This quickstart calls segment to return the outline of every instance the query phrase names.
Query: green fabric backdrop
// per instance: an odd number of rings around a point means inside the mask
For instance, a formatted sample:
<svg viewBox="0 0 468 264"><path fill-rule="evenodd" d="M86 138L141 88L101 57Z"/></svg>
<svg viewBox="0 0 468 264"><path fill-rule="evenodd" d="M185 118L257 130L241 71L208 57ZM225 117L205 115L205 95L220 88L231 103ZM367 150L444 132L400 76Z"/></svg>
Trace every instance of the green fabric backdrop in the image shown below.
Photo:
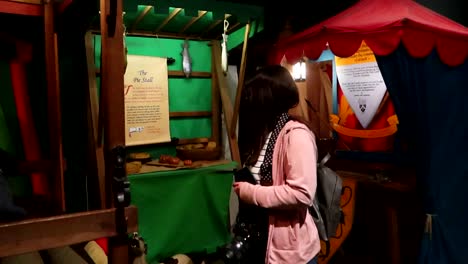
<svg viewBox="0 0 468 264"><path fill-rule="evenodd" d="M169 97L169 110L172 112L197 111L211 111L211 78L180 78L170 77L168 81ZM181 71L182 69L181 47L183 40L177 39L134 37L126 37L126 43L129 55L153 56L158 57L171 57L176 60L174 64L168 66L168 70ZM179 118L170 120L170 127L171 137L184 138L211 137L211 117L204 117L202 118ZM192 59L192 70L195 72L211 72L211 48L208 41L189 41L189 48ZM156 157L160 152L170 154L175 151L163 147L151 145L153 146L142 146L128 147L127 152L133 152L146 151ZM96 67L100 67L100 36L95 34L94 39L95 61Z"/></svg>
<svg viewBox="0 0 468 264"><path fill-rule="evenodd" d="M138 207L139 230L148 245L148 261L153 262L180 253L200 252L206 250L211 253L219 246L223 245L231 239L228 225L230 196L232 181L232 171L235 167L235 163L190 170L182 170L129 175L132 203Z"/></svg>

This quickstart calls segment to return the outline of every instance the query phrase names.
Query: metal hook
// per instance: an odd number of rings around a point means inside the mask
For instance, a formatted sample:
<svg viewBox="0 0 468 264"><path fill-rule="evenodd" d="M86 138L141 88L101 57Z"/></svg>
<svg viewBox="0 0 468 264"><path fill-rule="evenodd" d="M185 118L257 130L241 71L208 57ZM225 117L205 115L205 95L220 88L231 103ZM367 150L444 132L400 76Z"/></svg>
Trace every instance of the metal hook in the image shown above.
<svg viewBox="0 0 468 264"><path fill-rule="evenodd" d="M226 31L227 31L229 27L229 23L228 20L224 19L224 33L226 33Z"/></svg>

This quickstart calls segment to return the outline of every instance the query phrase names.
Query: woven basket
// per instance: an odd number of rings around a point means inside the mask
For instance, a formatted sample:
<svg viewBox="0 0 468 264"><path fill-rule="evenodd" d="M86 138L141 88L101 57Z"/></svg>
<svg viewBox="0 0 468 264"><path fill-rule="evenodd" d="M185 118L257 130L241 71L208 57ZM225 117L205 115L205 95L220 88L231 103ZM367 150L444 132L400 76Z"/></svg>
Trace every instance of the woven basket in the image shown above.
<svg viewBox="0 0 468 264"><path fill-rule="evenodd" d="M182 159L185 160L191 160L193 161L204 160L208 161L220 159L219 158L221 154L221 148L217 147L213 148L215 149L188 149L176 148L177 156Z"/></svg>

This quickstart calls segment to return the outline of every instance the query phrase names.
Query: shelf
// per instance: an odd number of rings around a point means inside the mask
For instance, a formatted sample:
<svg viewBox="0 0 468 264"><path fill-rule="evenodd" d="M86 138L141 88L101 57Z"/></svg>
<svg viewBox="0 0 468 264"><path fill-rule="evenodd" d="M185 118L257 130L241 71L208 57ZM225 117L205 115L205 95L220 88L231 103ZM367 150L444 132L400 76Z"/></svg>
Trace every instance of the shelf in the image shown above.
<svg viewBox="0 0 468 264"><path fill-rule="evenodd" d="M63 246L94 240L99 238L116 236L116 209L98 210L94 211L62 215L44 218L39 218L3 224L0 224L0 258L3 257ZM131 206L125 209L127 219L128 229L128 233L137 232L137 207Z"/></svg>
<svg viewBox="0 0 468 264"><path fill-rule="evenodd" d="M210 111L189 111L187 112L170 112L169 116L171 117L169 118L185 118L202 117L210 117L212 116L212 112Z"/></svg>
<svg viewBox="0 0 468 264"><path fill-rule="evenodd" d="M211 78L212 75L211 72L192 72L189 78ZM186 78L184 73L182 72L184 71L168 71L168 76L171 77L181 77Z"/></svg>

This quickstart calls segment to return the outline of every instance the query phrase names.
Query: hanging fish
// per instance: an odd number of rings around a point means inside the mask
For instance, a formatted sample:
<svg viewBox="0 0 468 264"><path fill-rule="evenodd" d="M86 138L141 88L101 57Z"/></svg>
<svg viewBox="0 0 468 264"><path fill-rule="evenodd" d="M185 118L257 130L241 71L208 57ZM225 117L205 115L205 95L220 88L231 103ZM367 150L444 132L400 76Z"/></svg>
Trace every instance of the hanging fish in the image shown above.
<svg viewBox="0 0 468 264"><path fill-rule="evenodd" d="M181 53L182 57L182 61L183 71L185 75L187 78L191 76L190 75L192 71L192 62L189 51L189 44L187 38L182 45L182 51Z"/></svg>
<svg viewBox="0 0 468 264"><path fill-rule="evenodd" d="M224 20L224 32L222 35L223 41L222 39L221 48L222 48L221 55L221 66L224 73L226 74L228 66L227 55L227 38L228 40L227 30L229 26L229 22L226 20Z"/></svg>

